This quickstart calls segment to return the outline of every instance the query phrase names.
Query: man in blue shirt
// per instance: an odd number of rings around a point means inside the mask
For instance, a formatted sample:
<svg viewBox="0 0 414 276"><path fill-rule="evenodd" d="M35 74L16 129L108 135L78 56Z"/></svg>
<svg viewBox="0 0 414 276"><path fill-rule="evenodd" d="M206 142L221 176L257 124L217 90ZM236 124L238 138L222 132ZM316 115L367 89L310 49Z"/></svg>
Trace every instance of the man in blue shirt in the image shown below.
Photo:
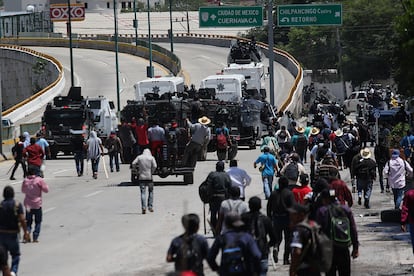
<svg viewBox="0 0 414 276"><path fill-rule="evenodd" d="M253 164L254 168L256 168L258 163L262 164L261 165L259 169L261 171L262 175L263 186L266 199L268 199L271 193L272 189L273 179L275 174L278 170L277 163L278 162L276 158L271 154L270 155L270 151L269 147L265 146L263 150L263 154L261 154Z"/></svg>
<svg viewBox="0 0 414 276"><path fill-rule="evenodd" d="M412 148L414 144L414 136L410 130L408 130L406 134L406 136L404 136L400 142L401 147L405 150L404 151L405 159L408 160L411 158L412 150Z"/></svg>

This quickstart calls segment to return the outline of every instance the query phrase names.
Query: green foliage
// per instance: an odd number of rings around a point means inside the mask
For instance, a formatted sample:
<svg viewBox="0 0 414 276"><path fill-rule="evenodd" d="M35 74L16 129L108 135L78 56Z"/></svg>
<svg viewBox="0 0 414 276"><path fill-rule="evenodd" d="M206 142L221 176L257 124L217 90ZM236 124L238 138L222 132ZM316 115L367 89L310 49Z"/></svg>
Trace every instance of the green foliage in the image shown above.
<svg viewBox="0 0 414 276"><path fill-rule="evenodd" d="M401 92L407 95L414 95L414 91L412 87L414 87L414 66L413 68L414 60L414 0L402 0L404 11L405 12L396 19L395 29L397 34L397 45L394 58L394 65L396 65L395 79Z"/></svg>
<svg viewBox="0 0 414 276"><path fill-rule="evenodd" d="M410 130L410 128L409 124L405 123L399 123L393 127L391 131L391 133L389 137L390 145L391 148L399 148L401 139L405 136L408 130Z"/></svg>

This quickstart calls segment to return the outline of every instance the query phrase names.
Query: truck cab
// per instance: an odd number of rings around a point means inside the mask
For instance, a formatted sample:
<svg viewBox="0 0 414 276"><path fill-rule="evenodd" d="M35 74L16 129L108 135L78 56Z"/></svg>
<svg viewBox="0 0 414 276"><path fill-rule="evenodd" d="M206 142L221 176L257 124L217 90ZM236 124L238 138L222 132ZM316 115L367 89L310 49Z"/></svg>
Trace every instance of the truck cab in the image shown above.
<svg viewBox="0 0 414 276"><path fill-rule="evenodd" d="M258 94L265 89L265 84L264 79L265 73L264 64L252 62L247 64L242 64L230 63L227 67L223 68L223 74L225 75L240 74L244 76L246 81L246 90L256 90Z"/></svg>
<svg viewBox="0 0 414 276"><path fill-rule="evenodd" d="M151 95L156 100L160 99L163 94L176 92L179 93L184 93L184 79L181 77L155 77L157 78L152 78L140 81L134 84L135 94L135 101L143 101L147 97Z"/></svg>

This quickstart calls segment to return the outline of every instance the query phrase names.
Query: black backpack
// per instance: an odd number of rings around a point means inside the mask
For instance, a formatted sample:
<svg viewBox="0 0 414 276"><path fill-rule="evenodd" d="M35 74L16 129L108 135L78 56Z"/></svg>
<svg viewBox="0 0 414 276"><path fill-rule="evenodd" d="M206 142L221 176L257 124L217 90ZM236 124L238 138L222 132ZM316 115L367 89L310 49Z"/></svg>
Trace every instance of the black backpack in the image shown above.
<svg viewBox="0 0 414 276"><path fill-rule="evenodd" d="M278 136L281 140L285 140L287 136L286 130L281 130L278 135Z"/></svg>
<svg viewBox="0 0 414 276"><path fill-rule="evenodd" d="M293 180L297 181L299 175L299 171L297 162L291 161L287 166L284 172L284 176L288 178L289 180Z"/></svg>
<svg viewBox="0 0 414 276"><path fill-rule="evenodd" d="M199 187L199 195L202 202L206 204L207 203L209 203L212 195L212 191L208 181L206 180L202 182Z"/></svg>
<svg viewBox="0 0 414 276"><path fill-rule="evenodd" d="M351 228L349 219L345 212L340 205L332 204L328 206L330 226L329 224L330 230L330 235L334 245L340 246L342 247L346 247L350 246L351 242Z"/></svg>
<svg viewBox="0 0 414 276"><path fill-rule="evenodd" d="M336 137L334 141L335 146L336 148L337 154L343 154L349 149L350 145L350 144L347 140L342 137Z"/></svg>
<svg viewBox="0 0 414 276"><path fill-rule="evenodd" d="M306 135L301 134L299 135L298 135L296 143L296 148L300 150L304 150L306 147L308 142L305 136Z"/></svg>
<svg viewBox="0 0 414 276"><path fill-rule="evenodd" d="M176 262L178 265L180 271L187 271L185 270L197 271L197 267L200 267L202 262L201 250L194 235L190 236L181 235L182 241L180 246L178 249L176 257Z"/></svg>
<svg viewBox="0 0 414 276"><path fill-rule="evenodd" d="M263 254L267 254L268 250L267 242L266 237L266 231L264 223L264 219L267 217L262 214L258 214L257 216L253 217L251 223L250 227L250 231L258 246L258 247L262 253Z"/></svg>
<svg viewBox="0 0 414 276"><path fill-rule="evenodd" d="M226 235L222 235L224 247L222 251L221 262L221 270L223 274L227 276L246 275L247 269L243 251L243 249L240 245L240 237L243 233L235 233L236 237L230 242L226 239Z"/></svg>

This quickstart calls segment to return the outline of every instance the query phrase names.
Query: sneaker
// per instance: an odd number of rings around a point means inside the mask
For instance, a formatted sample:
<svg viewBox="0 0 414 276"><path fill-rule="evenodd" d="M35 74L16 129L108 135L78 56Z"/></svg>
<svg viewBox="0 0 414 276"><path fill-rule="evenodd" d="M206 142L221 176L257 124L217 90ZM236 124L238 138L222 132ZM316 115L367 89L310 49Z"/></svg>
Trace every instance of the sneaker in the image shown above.
<svg viewBox="0 0 414 276"><path fill-rule="evenodd" d="M142 214L146 214L146 209L142 209Z"/></svg>
<svg viewBox="0 0 414 276"><path fill-rule="evenodd" d="M12 177L10 177L10 180L16 180L16 178Z"/></svg>
<svg viewBox="0 0 414 276"><path fill-rule="evenodd" d="M384 190L382 188L381 193L384 193Z"/></svg>
<svg viewBox="0 0 414 276"><path fill-rule="evenodd" d="M358 199L358 205L361 205L363 203L361 202L362 198L360 196Z"/></svg>
<svg viewBox="0 0 414 276"><path fill-rule="evenodd" d="M33 243L38 243L40 241L36 239L37 240L33 240Z"/></svg>
<svg viewBox="0 0 414 276"><path fill-rule="evenodd" d="M366 209L370 209L369 200L365 200L364 203L364 205Z"/></svg>
<svg viewBox="0 0 414 276"><path fill-rule="evenodd" d="M153 208L149 208L149 210L150 212L154 212Z"/></svg>

